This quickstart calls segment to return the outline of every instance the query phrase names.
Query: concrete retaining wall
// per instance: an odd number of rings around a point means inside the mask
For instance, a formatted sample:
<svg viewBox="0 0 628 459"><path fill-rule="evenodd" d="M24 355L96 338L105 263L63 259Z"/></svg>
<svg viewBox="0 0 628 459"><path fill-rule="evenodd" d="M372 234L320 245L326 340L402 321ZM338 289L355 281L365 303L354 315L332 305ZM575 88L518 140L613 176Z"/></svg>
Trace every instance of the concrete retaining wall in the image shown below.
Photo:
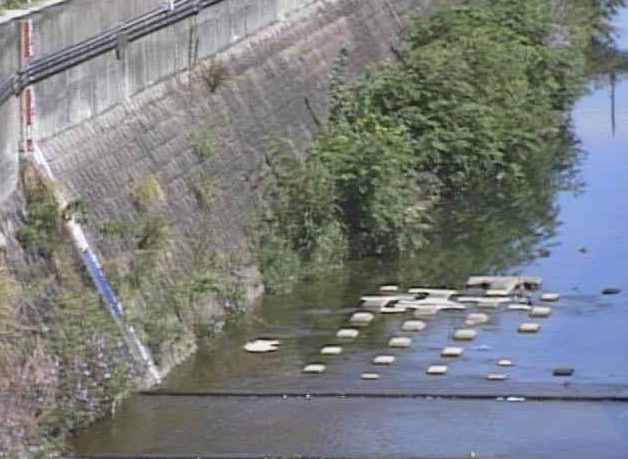
<svg viewBox="0 0 628 459"><path fill-rule="evenodd" d="M288 139L297 150L310 144L318 129L316 119L323 120L327 117L327 98L332 70L343 47L349 49L348 73L362 72L366 64L388 58L391 44L398 31L398 24L385 2L378 0L343 0L335 2L318 2L304 18L287 25L278 24L253 41L244 42L222 55L230 74L230 80L212 94L203 78L203 65L191 73L186 72L142 91L97 117L39 143L56 176L66 185L71 196L86 199L97 222L126 219L136 213L130 198L134 183L149 175L157 175L166 196L163 212L182 235L192 237L203 229L217 250L244 255L250 251L250 236L259 216L269 139L275 137ZM204 53L219 49L236 30L245 30L244 22L234 26L234 4L243 12L253 1L233 1L206 13L198 21L203 24L214 24L205 31ZM199 219L193 184L199 175L216 185L208 219ZM216 151L210 158L200 158L194 153L193 139L200 128L208 131ZM390 0L399 14L427 3L423 0ZM266 14L278 14L279 3L267 1L268 10L236 16L255 18L258 24ZM232 23L231 32L214 26L218 23ZM137 72L152 72L138 64ZM177 34L177 28L162 33ZM161 38L149 37L148 44ZM88 100L78 96L72 100ZM89 112L89 103L82 110ZM180 33L186 33L182 24Z"/></svg>
<svg viewBox="0 0 628 459"><path fill-rule="evenodd" d="M0 203L2 203L14 188L17 170L17 154L20 137L20 126L19 122L20 112L18 100L13 98L6 103L0 106ZM0 82L3 81L18 69L18 42L14 24L9 26L0 27Z"/></svg>

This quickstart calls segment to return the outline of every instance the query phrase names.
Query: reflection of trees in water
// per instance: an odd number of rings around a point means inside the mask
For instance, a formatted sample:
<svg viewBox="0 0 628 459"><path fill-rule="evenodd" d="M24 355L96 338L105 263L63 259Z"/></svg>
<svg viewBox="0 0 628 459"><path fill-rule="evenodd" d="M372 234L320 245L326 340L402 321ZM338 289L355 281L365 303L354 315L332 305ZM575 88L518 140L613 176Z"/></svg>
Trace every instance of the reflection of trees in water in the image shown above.
<svg viewBox="0 0 628 459"><path fill-rule="evenodd" d="M526 172L526 186L496 185L492 178L487 178L485 185L462 196L455 197L443 203L438 210L430 245L412 259L401 262L400 281L436 285L458 285L470 275L476 273L501 273L530 261L547 249L542 245L556 233L558 209L555 204L555 195L559 190L579 190L577 168L579 153L572 136L567 134L547 147L553 150L552 154L542 155L547 161L528 164Z"/></svg>

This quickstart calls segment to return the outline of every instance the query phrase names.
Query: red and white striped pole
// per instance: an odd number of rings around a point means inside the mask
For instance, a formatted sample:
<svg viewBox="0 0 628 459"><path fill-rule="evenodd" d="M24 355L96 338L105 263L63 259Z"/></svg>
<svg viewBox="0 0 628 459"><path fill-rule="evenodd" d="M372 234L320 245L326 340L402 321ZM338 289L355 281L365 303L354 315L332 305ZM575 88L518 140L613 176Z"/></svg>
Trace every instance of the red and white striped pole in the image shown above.
<svg viewBox="0 0 628 459"><path fill-rule="evenodd" d="M34 153L35 145L34 128L35 120L35 94L33 86L29 86L23 89L21 96L22 112L23 136L23 150L26 155L31 155ZM32 27L32 19L24 19L19 23L20 37L20 57L22 68L28 65L28 61L34 55L34 49Z"/></svg>

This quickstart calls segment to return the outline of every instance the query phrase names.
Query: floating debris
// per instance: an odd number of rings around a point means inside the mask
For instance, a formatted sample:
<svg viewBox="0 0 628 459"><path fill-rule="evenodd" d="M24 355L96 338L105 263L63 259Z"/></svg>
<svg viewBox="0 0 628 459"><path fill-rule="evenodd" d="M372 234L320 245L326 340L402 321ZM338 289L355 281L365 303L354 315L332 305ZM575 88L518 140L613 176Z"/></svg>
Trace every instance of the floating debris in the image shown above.
<svg viewBox="0 0 628 459"><path fill-rule="evenodd" d="M605 288L602 290L602 294L607 295L611 295L618 294L622 291L621 290L620 288L616 288L608 287L610 288Z"/></svg>
<svg viewBox="0 0 628 459"><path fill-rule="evenodd" d="M507 375L502 373L490 373L486 375L486 379L489 381L503 381L507 379Z"/></svg>
<svg viewBox="0 0 628 459"><path fill-rule="evenodd" d="M541 301L548 302L554 302L559 300L560 298L560 294L556 293L543 293L541 296Z"/></svg>
<svg viewBox="0 0 628 459"><path fill-rule="evenodd" d="M518 289L533 290L541 286L542 280L539 276L472 276L468 278L466 285L469 288L483 288L489 290L504 290L509 288L514 285L513 290Z"/></svg>
<svg viewBox="0 0 628 459"><path fill-rule="evenodd" d="M426 328L426 324L424 321L418 320L407 320L402 324L401 329L402 331L413 332L418 332L423 330Z"/></svg>
<svg viewBox="0 0 628 459"><path fill-rule="evenodd" d="M558 367L553 369L553 376L562 377L572 376L574 372L574 368L570 367Z"/></svg>
<svg viewBox="0 0 628 459"><path fill-rule="evenodd" d="M381 376L377 373L373 372L366 372L361 374L361 379L366 380L378 380L380 377Z"/></svg>
<svg viewBox="0 0 628 459"><path fill-rule="evenodd" d="M350 318L350 323L355 326L366 326L370 324L374 319L374 315L370 312L355 312Z"/></svg>
<svg viewBox="0 0 628 459"><path fill-rule="evenodd" d="M310 364L306 365L303 369L303 372L309 374L320 374L326 371L326 367L324 364L316 363L314 364Z"/></svg>
<svg viewBox="0 0 628 459"><path fill-rule="evenodd" d="M457 294L458 292L457 290L447 289L439 289L419 287L413 287L408 290L408 294L409 293L417 295L427 295L428 298L438 298L447 299L453 295Z"/></svg>
<svg viewBox="0 0 628 459"><path fill-rule="evenodd" d="M390 285L382 285L378 288L382 292L397 292L399 291L399 287L397 285L393 285L389 284Z"/></svg>
<svg viewBox="0 0 628 459"><path fill-rule="evenodd" d="M412 342L412 339L408 337L394 337L390 339L388 343L389 347L398 348L406 348L410 346Z"/></svg>
<svg viewBox="0 0 628 459"><path fill-rule="evenodd" d="M462 328L464 329L456 329L453 335L453 339L458 340L474 340L477 335L477 331L473 329L466 329Z"/></svg>
<svg viewBox="0 0 628 459"><path fill-rule="evenodd" d="M355 329L348 328L344 328L337 331L336 336L337 338L345 340L352 340L357 338L359 334L359 331Z"/></svg>
<svg viewBox="0 0 628 459"><path fill-rule="evenodd" d="M467 316L465 321L465 325L470 326L480 325L485 324L489 321L489 317L487 314L483 313L469 313Z"/></svg>
<svg viewBox="0 0 628 459"><path fill-rule="evenodd" d="M429 297L424 299L418 300L403 300L399 301L399 305L407 309L412 309L417 310L426 307L434 307L438 310L463 310L467 308L464 304L454 301L449 300L445 298L435 297L433 298Z"/></svg>
<svg viewBox="0 0 628 459"><path fill-rule="evenodd" d="M361 303L365 307L370 307L379 308L385 306L387 303L399 301L399 298L396 296L385 295L387 296L379 295L365 295L360 298Z"/></svg>
<svg viewBox="0 0 628 459"><path fill-rule="evenodd" d="M342 354L343 350L341 346L323 346L325 347L321 348L320 353L323 355L337 355Z"/></svg>
<svg viewBox="0 0 628 459"><path fill-rule="evenodd" d="M464 349L460 347L445 347L441 352L441 356L444 357L460 357L463 353Z"/></svg>
<svg viewBox="0 0 628 459"><path fill-rule="evenodd" d="M277 350L281 343L279 340L259 339L247 342L243 347L245 351L252 353L264 353L273 352Z"/></svg>
<svg viewBox="0 0 628 459"><path fill-rule="evenodd" d="M529 313L529 317L534 318L545 318L550 316L553 310L549 307L543 306L535 306L530 309Z"/></svg>
<svg viewBox="0 0 628 459"><path fill-rule="evenodd" d="M524 323L519 325L518 330L519 333L537 333L540 329L540 324L536 323Z"/></svg>
<svg viewBox="0 0 628 459"><path fill-rule="evenodd" d="M378 355L380 356L376 356L373 360L372 363L376 365L390 365L395 362L396 358L395 356L391 355Z"/></svg>
<svg viewBox="0 0 628 459"><path fill-rule="evenodd" d="M496 364L499 366L505 367L509 367L513 366L513 362L509 359L499 359Z"/></svg>
<svg viewBox="0 0 628 459"><path fill-rule="evenodd" d="M444 375L446 374L448 370L448 366L446 365L431 365L426 371L427 376L428 375Z"/></svg>
<svg viewBox="0 0 628 459"><path fill-rule="evenodd" d="M398 301L392 301L394 302L389 302L384 305L380 307L379 312L385 314L389 314L404 313L407 311L407 307L402 303Z"/></svg>

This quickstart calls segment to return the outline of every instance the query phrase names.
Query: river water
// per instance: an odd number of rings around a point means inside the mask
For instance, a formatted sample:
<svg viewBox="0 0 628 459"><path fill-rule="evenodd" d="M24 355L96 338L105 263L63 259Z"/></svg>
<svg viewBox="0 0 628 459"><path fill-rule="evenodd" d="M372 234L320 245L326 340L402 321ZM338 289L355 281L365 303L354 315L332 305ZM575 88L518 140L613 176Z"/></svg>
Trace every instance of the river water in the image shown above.
<svg viewBox="0 0 628 459"><path fill-rule="evenodd" d="M476 457L628 458L628 403L610 399L628 397L628 104L628 82L620 80L616 89L616 133L612 134L610 88L598 83L573 109L574 130L579 143L575 166L562 175L581 185L558 191L551 186L523 205L494 207L490 200L449 210L436 225L435 244L416 259L392 264L374 260L361 261L320 280L300 285L292 294L266 297L262 306L233 325L208 349L202 350L164 382L161 395L145 394L130 398L110 417L79 433L72 442L77 455L242 457L285 456L365 457ZM405 315L381 315L336 357L320 357L320 346L335 343L335 332L357 308L360 295L375 291L380 284L392 282L408 287L418 284L457 285L473 272L531 273L542 276L544 290L562 293L550 318L540 320L540 334L518 335L516 326L527 319L526 312L497 309L472 343L465 344L463 357L448 360L449 374L441 377L426 376L427 365L444 362L439 350L452 343L452 330L462 324L465 313L442 312L428 322L426 330L415 335L409 349L391 350L385 345L390 337L397 335ZM262 336L277 337L284 343L278 353L249 355L240 349L246 340ZM486 382L485 374L503 370L494 365L498 358L510 358L516 365L507 369L508 381ZM388 368L374 367L370 360L378 354L394 354L398 360ZM320 375L303 375L302 366L311 362L326 362L327 372ZM568 365L576 370L570 378L552 377L552 368ZM379 371L379 381L364 381L359 377L364 371ZM601 295L604 287L622 288L619 295ZM507 402L502 397L515 394L527 398L522 402ZM451 399L455 394L479 399ZM564 401L563 396L589 399ZM618 20L628 25L626 12Z"/></svg>

